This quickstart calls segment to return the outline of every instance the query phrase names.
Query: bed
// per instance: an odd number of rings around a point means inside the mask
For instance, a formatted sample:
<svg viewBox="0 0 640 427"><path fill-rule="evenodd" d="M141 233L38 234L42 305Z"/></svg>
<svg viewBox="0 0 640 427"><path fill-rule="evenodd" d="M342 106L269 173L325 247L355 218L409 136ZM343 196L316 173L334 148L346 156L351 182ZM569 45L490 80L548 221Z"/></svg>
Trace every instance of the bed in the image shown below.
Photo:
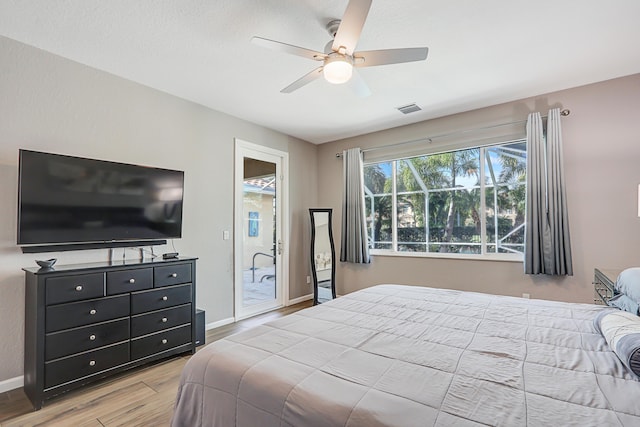
<svg viewBox="0 0 640 427"><path fill-rule="evenodd" d="M298 312L213 343L198 351L188 362L182 374L172 425L179 426L403 426L467 426L490 425L517 426L640 426L640 380L612 351L592 320L605 308L594 305L554 302L414 286L377 285Z"/></svg>

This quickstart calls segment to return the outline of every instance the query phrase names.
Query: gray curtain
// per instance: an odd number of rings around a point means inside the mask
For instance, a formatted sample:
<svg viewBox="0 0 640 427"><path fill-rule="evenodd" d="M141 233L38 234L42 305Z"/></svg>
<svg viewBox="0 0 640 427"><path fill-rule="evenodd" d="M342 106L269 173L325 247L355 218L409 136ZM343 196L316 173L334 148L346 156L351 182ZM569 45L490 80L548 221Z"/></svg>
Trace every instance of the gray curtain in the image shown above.
<svg viewBox="0 0 640 427"><path fill-rule="evenodd" d="M341 246L340 261L354 263L369 263L370 259L366 227L363 182L363 156L359 147L343 151L343 196Z"/></svg>
<svg viewBox="0 0 640 427"><path fill-rule="evenodd" d="M563 171L562 142L560 116L560 108L549 110L547 122L547 131L545 139L542 119L539 112L529 114L527 125L527 188L525 254L525 274L573 275L565 184Z"/></svg>

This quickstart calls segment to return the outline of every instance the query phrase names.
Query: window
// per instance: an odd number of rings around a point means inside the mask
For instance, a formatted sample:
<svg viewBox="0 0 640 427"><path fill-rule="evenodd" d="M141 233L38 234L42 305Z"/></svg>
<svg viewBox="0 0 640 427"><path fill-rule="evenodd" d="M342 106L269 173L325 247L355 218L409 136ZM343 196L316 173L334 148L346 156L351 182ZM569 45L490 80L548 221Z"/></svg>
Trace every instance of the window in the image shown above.
<svg viewBox="0 0 640 427"><path fill-rule="evenodd" d="M365 195L368 235L371 249L397 253L433 253L486 255L501 254L519 254L520 260L524 249L524 227L526 187L526 141L517 141L502 144L382 162L366 164L364 168Z"/></svg>

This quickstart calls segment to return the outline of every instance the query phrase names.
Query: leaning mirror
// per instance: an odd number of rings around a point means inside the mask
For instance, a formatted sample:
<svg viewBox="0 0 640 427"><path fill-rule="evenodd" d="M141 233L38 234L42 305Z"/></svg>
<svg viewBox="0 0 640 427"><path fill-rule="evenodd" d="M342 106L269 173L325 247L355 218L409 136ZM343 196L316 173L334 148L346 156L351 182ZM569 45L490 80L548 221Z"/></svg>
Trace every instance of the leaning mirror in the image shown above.
<svg viewBox="0 0 640 427"><path fill-rule="evenodd" d="M335 252L332 231L332 209L322 209L314 208L309 210L311 226L311 246L310 255L311 266L314 288L314 305L322 303L336 298L335 285Z"/></svg>

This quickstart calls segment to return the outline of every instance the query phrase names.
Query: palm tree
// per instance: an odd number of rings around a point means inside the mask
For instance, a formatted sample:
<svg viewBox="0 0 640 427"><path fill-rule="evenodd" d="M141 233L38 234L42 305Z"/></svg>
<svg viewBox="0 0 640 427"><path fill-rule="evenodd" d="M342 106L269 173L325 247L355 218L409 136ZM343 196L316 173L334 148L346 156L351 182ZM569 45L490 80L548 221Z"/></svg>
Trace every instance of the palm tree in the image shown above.
<svg viewBox="0 0 640 427"><path fill-rule="evenodd" d="M446 168L446 172L450 177L450 188L457 188L456 177L471 176L478 176L479 168L479 149L469 149L460 151L445 153L433 157L437 157L443 168ZM458 201L459 195L457 190L448 191L449 195L449 204L446 223L442 242L451 242L453 235L453 230L456 211L456 205ZM440 252L449 252L450 248L449 245L440 245Z"/></svg>
<svg viewBox="0 0 640 427"><path fill-rule="evenodd" d="M516 224L524 222L525 201L526 165L527 167L526 148L526 143L517 143L506 146L499 147L495 150L498 155L498 161L501 167L501 171L499 175L499 183L505 190L503 193L508 200L509 206L517 212Z"/></svg>
<svg viewBox="0 0 640 427"><path fill-rule="evenodd" d="M381 164L372 164L364 168L364 179L365 187L374 195L387 193L391 193L391 179L384 171ZM375 241L381 236L383 225L388 226L385 228L390 229L391 225L391 215L392 205L390 196L382 197L375 197L375 212L371 212L374 227L373 234L370 236L371 244L375 244Z"/></svg>
<svg viewBox="0 0 640 427"><path fill-rule="evenodd" d="M526 144L522 142L496 147L490 149L496 156L497 165L499 166L500 172L496 179L494 190L496 194L498 204L495 208L496 214L500 206L507 209L511 209L515 211L515 216L512 220L510 228L505 229L498 234L505 236L517 227L522 225L525 221L526 195ZM524 231L522 230L515 234L511 234L509 238L509 243L523 243L524 239Z"/></svg>
<svg viewBox="0 0 640 427"><path fill-rule="evenodd" d="M418 191L422 189L412 171L415 170L427 189L457 188L456 178L463 176L478 176L479 166L479 149L474 149L466 150L412 158L400 163L398 176L403 188L408 191ZM424 205L423 196L419 194L413 194L405 197L411 201L416 213L416 223L422 225L428 216L430 226L444 225L444 231L441 242L451 242L453 235L453 229L456 215L459 211L456 207L459 203L470 209L468 202L464 204L460 197L466 197L455 190L443 192L433 192L428 195L430 210L428 214L424 212ZM440 245L440 252L448 252L448 245ZM411 162L411 167L403 162ZM476 218L480 218L476 209Z"/></svg>

